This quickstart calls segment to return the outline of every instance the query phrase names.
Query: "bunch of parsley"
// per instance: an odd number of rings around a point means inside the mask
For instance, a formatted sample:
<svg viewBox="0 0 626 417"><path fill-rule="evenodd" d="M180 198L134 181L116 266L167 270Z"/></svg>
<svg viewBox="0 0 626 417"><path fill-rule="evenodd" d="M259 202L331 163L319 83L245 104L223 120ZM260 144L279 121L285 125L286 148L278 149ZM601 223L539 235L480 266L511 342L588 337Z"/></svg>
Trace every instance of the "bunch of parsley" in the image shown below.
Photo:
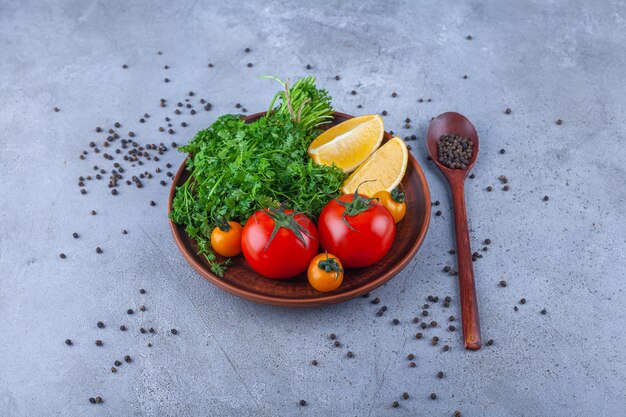
<svg viewBox="0 0 626 417"><path fill-rule="evenodd" d="M218 219L223 218L244 223L254 211L283 204L287 208L304 212L315 218L327 202L337 193L346 175L336 167L316 165L308 155L307 150L310 143L319 133L318 126L331 118L332 109L327 91L316 88L312 77L307 77L290 86L280 81L285 90L276 94L266 115L251 123L246 123L237 115L223 115L208 128L199 132L187 145L180 147L180 151L189 153L186 168L190 173L189 179L177 189L170 216L174 222L185 226L187 234L198 243L200 253L208 258L214 272L222 275L228 263L218 263L210 246L210 235ZM281 103L274 109L277 98Z"/></svg>

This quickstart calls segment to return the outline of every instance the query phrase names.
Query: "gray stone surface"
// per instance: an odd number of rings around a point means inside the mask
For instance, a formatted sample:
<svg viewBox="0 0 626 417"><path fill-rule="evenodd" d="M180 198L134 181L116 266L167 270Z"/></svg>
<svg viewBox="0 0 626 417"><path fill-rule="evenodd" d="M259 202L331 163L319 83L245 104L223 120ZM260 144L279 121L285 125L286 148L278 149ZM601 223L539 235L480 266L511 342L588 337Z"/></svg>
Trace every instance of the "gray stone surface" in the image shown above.
<svg viewBox="0 0 626 417"><path fill-rule="evenodd" d="M389 1L249 2L83 1L0 1L0 335L0 416L338 416L451 415L457 408L466 416L626 416L625 213L626 7L623 1L393 2ZM172 140L156 129L190 89L215 104L212 111L176 118L175 139L181 143L239 102L252 111L264 110L277 85L257 77L264 74L295 77L312 73L333 94L335 107L349 113L389 112L385 126L403 135L417 134L412 151L426 171L434 199L441 201L442 217L434 217L424 246L404 272L372 294L390 308L384 318L374 316L378 307L361 298L327 308L296 310L259 306L232 296L205 282L186 264L174 245L166 223L166 188L153 181L139 191L125 187L113 198L104 185L89 184L87 196L79 194L76 179L104 160L92 153L82 162L77 157L96 136L94 126L110 126L116 121L137 132L139 142ZM426 159L423 138L429 118L447 110L461 111L473 120L481 136L481 156L466 190L473 243L477 250L485 237L493 240L488 252L475 264L483 335L496 343L478 352L463 352L459 334L442 329L450 313L458 317L456 280L440 272L444 265L453 264L450 198L441 176ZM413 337L417 326L409 322L429 294L453 296L452 307L431 306L431 315L441 326L424 333L442 337L439 348ZM109 367L127 353L135 359L112 374ZM179 165L183 156L169 151L162 161ZM497 177L507 175L512 190L503 192ZM155 336L140 335L138 326L156 327ZM336 333L344 346L334 349L327 335ZM128 317L125 311L143 304L148 310ZM408 368L407 353L417 354L416 368ZM91 405L87 398L102 395L105 404ZM145 124L137 123L144 111L153 115ZM411 130L402 128L405 116L414 120ZM170 100L168 109L158 107L160 97ZM452 346L450 352L440 352L443 342ZM497 287L500 279L507 279L508 288ZM98 320L106 321L106 329L95 327ZM529 301L513 310L523 296Z"/></svg>

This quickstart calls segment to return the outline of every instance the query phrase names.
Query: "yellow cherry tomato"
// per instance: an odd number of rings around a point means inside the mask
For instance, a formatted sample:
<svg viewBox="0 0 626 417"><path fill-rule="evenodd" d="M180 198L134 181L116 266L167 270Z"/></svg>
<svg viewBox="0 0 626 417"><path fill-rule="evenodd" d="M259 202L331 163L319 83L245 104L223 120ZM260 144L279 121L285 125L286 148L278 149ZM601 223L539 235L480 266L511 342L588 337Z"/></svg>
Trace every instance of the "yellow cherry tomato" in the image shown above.
<svg viewBox="0 0 626 417"><path fill-rule="evenodd" d="M307 273L308 280L311 286L318 291L323 292L329 292L333 291L339 287L343 281L344 271L341 263L338 258L331 254L326 253L322 253L315 256L310 262Z"/></svg>
<svg viewBox="0 0 626 417"><path fill-rule="evenodd" d="M405 194L398 188L394 188L391 192L385 191L380 191L374 194L372 198L377 198L382 205L390 212L396 224L404 218L406 211Z"/></svg>
<svg viewBox="0 0 626 417"><path fill-rule="evenodd" d="M242 233L243 227L238 223L234 221L230 221L220 220L217 227L214 228L211 234L211 245L214 251L218 254L225 257L233 257L239 255L242 251Z"/></svg>

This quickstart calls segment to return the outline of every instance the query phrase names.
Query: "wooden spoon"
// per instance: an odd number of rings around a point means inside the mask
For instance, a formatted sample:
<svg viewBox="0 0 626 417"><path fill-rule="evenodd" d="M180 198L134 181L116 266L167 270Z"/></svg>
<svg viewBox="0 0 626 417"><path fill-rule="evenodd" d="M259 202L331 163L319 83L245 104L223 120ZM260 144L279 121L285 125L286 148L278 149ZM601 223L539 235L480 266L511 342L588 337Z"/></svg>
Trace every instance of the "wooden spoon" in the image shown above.
<svg viewBox="0 0 626 417"><path fill-rule="evenodd" d="M426 140L428 151L433 161L439 168L446 178L451 188L452 193L456 239L460 297L464 343L466 349L477 350L481 348L481 341L477 299L475 286L471 248L469 237L464 189L464 180L476 162L479 150L479 138L474 126L468 119L459 113L451 112L446 112L431 120L427 131ZM455 133L460 136L468 138L473 143L473 154L465 169L451 169L440 163L438 159L438 144L440 136Z"/></svg>

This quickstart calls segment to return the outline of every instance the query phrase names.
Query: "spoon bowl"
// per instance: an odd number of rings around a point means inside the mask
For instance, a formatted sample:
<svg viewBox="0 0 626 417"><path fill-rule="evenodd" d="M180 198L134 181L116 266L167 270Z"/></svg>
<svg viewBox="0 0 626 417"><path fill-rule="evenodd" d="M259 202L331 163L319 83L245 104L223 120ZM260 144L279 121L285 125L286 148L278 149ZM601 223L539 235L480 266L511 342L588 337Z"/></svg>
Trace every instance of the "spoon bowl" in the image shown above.
<svg viewBox="0 0 626 417"><path fill-rule="evenodd" d="M428 151L432 159L445 176L451 188L453 202L457 260L459 281L459 287L464 344L466 349L475 350L480 349L481 345L480 327L473 269L473 262L470 242L465 199L464 186L465 179L476 162L479 150L479 139L476 130L471 122L461 114L453 112L446 112L431 120L427 131L426 140ZM472 143L472 155L465 169L452 169L442 164L438 159L438 143L441 137L452 133L468 138Z"/></svg>
<svg viewBox="0 0 626 417"><path fill-rule="evenodd" d="M447 178L451 176L455 177L460 176L465 177L473 167L477 159L479 148L479 140L477 132L471 121L461 114L454 112L445 112L431 120L427 131L426 140L428 151L432 159ZM465 169L451 169L439 162L438 157L438 144L440 137L451 133L455 133L460 136L468 138L472 142L473 150L472 155Z"/></svg>

